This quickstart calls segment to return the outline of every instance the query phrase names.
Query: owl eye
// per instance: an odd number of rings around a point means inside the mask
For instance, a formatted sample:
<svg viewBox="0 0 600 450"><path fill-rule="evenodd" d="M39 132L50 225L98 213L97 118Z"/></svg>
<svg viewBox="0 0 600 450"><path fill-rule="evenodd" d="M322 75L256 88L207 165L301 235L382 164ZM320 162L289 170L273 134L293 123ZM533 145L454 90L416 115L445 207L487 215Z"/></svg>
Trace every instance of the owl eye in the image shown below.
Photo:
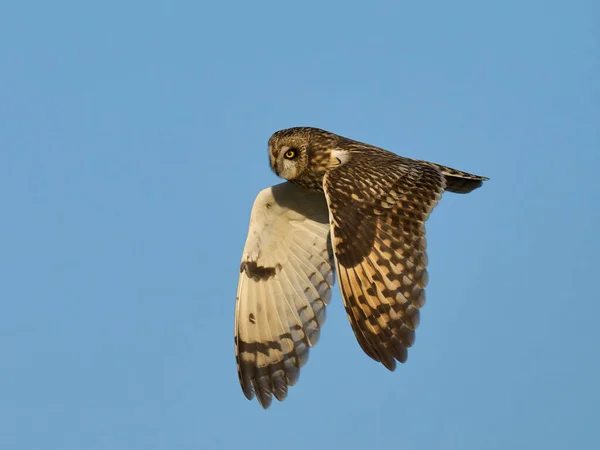
<svg viewBox="0 0 600 450"><path fill-rule="evenodd" d="M293 160L297 155L297 150L293 149L291 149L285 152L284 156L287 159Z"/></svg>

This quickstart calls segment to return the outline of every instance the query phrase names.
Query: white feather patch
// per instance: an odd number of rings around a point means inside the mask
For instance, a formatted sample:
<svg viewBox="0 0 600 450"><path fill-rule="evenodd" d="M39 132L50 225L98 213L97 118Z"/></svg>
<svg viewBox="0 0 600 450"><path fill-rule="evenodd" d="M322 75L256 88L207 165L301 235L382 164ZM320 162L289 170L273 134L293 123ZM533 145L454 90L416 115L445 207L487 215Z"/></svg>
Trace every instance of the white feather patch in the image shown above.
<svg viewBox="0 0 600 450"><path fill-rule="evenodd" d="M333 257L329 243L329 211L323 194L301 188L288 182L260 191L253 205L248 235L243 253L235 311L235 338L239 377L244 394L250 399L256 396L263 407L268 407L274 394L280 401L286 396L288 385L293 385L298 377L298 370L308 358L308 348L315 345L325 318L325 308L330 298L330 289L334 282Z"/></svg>

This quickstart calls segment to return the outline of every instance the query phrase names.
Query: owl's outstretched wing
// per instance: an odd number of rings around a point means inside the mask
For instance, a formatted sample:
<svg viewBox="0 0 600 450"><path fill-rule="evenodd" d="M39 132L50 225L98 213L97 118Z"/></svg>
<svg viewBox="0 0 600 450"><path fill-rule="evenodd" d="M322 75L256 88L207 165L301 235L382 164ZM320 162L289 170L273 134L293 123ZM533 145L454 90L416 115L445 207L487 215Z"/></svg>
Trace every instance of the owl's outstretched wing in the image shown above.
<svg viewBox="0 0 600 450"><path fill-rule="evenodd" d="M396 361L406 362L408 349L414 342L414 331L419 322L419 310L425 303L424 289L427 284L425 222L444 191L445 179L439 168L385 152L364 154L353 152L349 161L326 174L324 180L324 189L331 216L332 241L336 259L339 283L347 314L358 342L367 354L390 370L395 370Z"/></svg>
<svg viewBox="0 0 600 450"><path fill-rule="evenodd" d="M265 409L271 404L273 394L279 401L285 399L289 387L298 379L299 369L307 360L309 348L316 344L325 318L325 308L329 301L334 280L333 257L329 236L330 229L328 208L323 193L309 191L286 182L261 191L258 195L252 209L250 225L241 263L235 314L235 344L239 378L243 392L249 400L255 396Z"/></svg>

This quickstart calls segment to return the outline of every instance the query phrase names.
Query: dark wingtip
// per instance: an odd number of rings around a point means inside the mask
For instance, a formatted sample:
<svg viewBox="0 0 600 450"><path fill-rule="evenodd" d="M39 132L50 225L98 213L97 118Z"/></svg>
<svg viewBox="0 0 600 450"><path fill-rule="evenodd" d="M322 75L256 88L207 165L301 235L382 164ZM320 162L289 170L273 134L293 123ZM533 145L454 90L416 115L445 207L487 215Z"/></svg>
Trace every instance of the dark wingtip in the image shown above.
<svg viewBox="0 0 600 450"><path fill-rule="evenodd" d="M256 397L259 403L263 409L268 409L272 402L272 394L270 391L270 384L265 377L261 377L258 381L253 381Z"/></svg>

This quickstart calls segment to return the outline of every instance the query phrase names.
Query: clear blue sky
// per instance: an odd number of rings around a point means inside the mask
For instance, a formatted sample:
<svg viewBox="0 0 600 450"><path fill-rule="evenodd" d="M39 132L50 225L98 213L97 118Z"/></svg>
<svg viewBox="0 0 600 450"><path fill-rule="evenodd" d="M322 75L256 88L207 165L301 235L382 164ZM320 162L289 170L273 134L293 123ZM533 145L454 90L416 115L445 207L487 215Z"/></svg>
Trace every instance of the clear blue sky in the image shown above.
<svg viewBox="0 0 600 450"><path fill-rule="evenodd" d="M453 1L293 2L92 1L4 1L0 10L0 448L8 450L291 449L600 449L598 426L600 395L600 295L597 289L600 217L600 4L596 1ZM447 194L428 222L430 286L416 342L407 363L391 374L362 353L352 333L336 290L321 339L288 399L266 411L244 398L238 384L233 349L233 317L238 271L252 201L259 190L278 181L268 168L266 142L272 131L298 125L317 126L415 158L431 160L492 178L483 188L467 196Z"/></svg>

